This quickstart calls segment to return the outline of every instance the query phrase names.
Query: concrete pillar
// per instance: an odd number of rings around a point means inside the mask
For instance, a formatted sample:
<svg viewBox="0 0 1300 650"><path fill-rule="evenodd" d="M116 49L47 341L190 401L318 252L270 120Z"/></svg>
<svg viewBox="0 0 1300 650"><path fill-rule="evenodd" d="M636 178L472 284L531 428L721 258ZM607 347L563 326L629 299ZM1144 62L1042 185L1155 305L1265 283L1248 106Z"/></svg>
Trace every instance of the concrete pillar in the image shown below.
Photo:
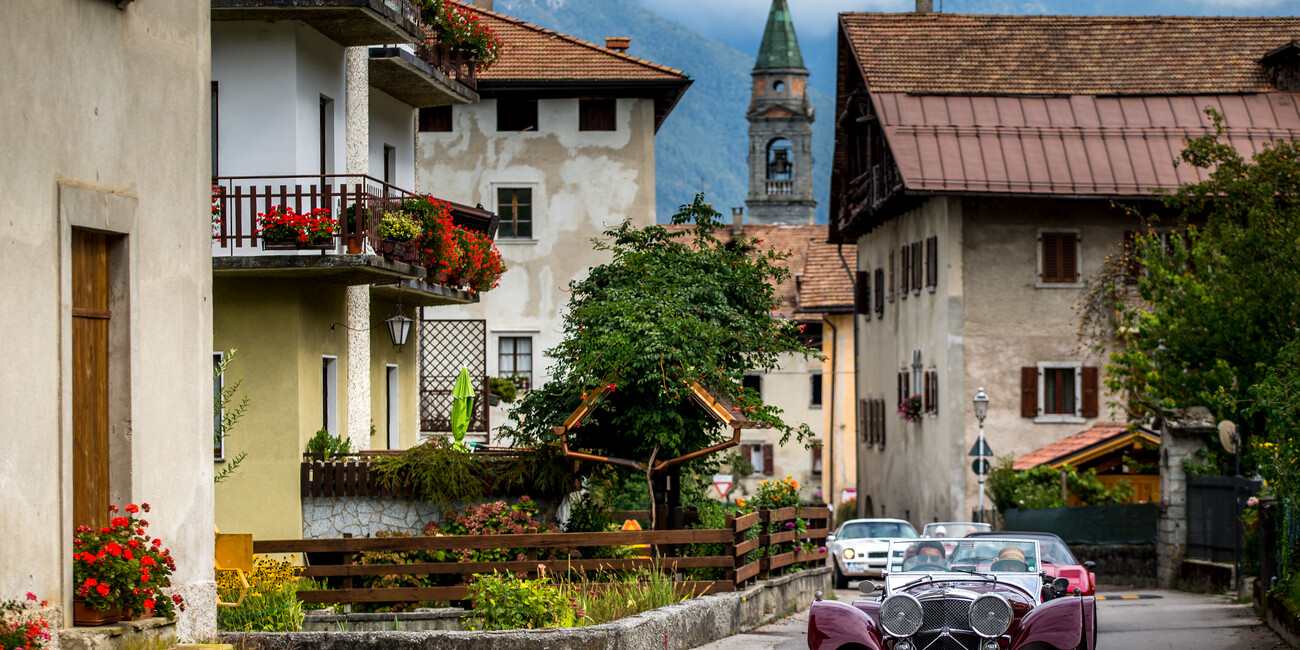
<svg viewBox="0 0 1300 650"><path fill-rule="evenodd" d="M371 397L370 366L370 293L368 285L348 286L346 295L348 368L347 377L348 420L346 430L355 451L370 449ZM345 53L346 96L346 151L345 156L346 174L368 175L369 149L368 46L348 47Z"/></svg>
<svg viewBox="0 0 1300 650"><path fill-rule="evenodd" d="M1198 452L1206 450L1205 438L1218 432L1211 412L1206 407L1193 407L1173 413L1165 419L1161 437L1160 464L1160 483L1161 499L1157 530L1157 581L1160 588L1176 588L1182 563L1186 556L1187 538L1187 478L1183 466L1183 460L1194 459Z"/></svg>

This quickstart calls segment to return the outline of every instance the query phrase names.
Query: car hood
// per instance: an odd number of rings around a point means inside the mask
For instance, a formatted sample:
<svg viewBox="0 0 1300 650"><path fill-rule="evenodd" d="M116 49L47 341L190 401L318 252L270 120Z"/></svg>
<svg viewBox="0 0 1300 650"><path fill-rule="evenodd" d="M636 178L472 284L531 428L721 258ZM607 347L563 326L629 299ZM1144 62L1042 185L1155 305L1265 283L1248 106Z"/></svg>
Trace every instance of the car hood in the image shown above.
<svg viewBox="0 0 1300 650"><path fill-rule="evenodd" d="M951 598L974 599L985 594L998 594L1006 598L1011 604L1016 618L1021 617L1036 605L1036 600L1016 586L1009 583L977 580L940 580L932 582L925 582L902 589L895 593L907 593L921 600L933 598Z"/></svg>

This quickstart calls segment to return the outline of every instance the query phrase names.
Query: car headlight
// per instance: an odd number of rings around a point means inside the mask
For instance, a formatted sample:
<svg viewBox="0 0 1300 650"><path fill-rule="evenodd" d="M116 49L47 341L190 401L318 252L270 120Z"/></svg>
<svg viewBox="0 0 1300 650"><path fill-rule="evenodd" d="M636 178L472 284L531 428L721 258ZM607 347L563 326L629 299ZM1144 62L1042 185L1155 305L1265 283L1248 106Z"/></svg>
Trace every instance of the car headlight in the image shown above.
<svg viewBox="0 0 1300 650"><path fill-rule="evenodd" d="M922 621L922 606L916 598L908 594L895 594L885 599L882 603L879 611L882 628L891 636L900 637L910 637L918 631Z"/></svg>
<svg viewBox="0 0 1300 650"><path fill-rule="evenodd" d="M1012 619L1012 608L1010 604L1004 597L994 594L989 594L976 598L971 606L970 615L971 628L980 636L986 638L995 638L1004 634L1009 627Z"/></svg>
<svg viewBox="0 0 1300 650"><path fill-rule="evenodd" d="M847 548L844 550L843 557L847 560L852 560L855 556L855 551L851 548Z"/></svg>

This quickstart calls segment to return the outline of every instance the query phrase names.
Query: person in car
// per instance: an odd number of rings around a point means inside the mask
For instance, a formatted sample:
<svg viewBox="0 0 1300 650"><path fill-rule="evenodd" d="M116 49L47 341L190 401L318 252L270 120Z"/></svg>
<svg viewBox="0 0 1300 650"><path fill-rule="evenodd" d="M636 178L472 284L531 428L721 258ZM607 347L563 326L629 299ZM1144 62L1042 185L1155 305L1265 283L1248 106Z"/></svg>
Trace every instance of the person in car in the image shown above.
<svg viewBox="0 0 1300 650"><path fill-rule="evenodd" d="M1022 572L1027 570L1027 564L1025 558L1024 551L1018 547L1013 545L1008 545L1000 550L998 558L992 565L991 570L996 571L1011 571Z"/></svg>
<svg viewBox="0 0 1300 650"><path fill-rule="evenodd" d="M947 567L946 556L946 552L942 544L935 542L921 542L916 545L916 552L917 564L932 564Z"/></svg>

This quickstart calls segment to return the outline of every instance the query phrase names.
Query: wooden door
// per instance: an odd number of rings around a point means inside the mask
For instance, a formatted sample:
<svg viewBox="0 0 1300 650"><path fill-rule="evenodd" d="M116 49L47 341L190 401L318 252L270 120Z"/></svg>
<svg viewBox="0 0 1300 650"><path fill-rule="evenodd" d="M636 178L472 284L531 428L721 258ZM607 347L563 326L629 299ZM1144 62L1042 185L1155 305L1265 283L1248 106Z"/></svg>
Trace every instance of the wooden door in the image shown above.
<svg viewBox="0 0 1300 650"><path fill-rule="evenodd" d="M109 267L106 235L74 229L72 233L72 271L73 475L73 497L74 525L86 525L98 528L107 525L109 500L108 362L109 308Z"/></svg>

